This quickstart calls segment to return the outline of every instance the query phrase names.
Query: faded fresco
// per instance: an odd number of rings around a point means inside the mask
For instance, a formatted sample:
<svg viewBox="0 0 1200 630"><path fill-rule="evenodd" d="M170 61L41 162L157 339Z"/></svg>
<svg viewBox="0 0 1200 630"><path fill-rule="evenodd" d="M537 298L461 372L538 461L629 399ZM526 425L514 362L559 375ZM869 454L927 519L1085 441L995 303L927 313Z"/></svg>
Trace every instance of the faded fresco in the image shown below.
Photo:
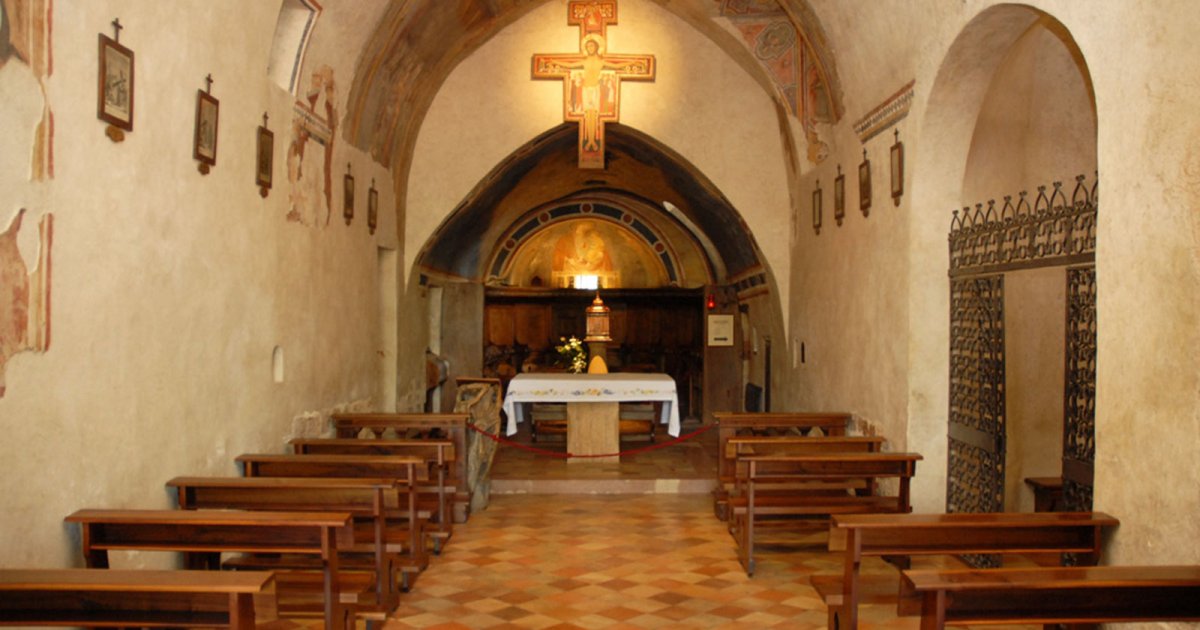
<svg viewBox="0 0 1200 630"><path fill-rule="evenodd" d="M26 351L43 352L48 349L50 340L50 271L53 216L46 214L39 223L39 234L36 269L30 273L18 245L18 237L26 211L22 208L12 220L6 231L0 234L0 289L0 340L0 398L4 395L6 388L4 373L8 359L18 353Z"/></svg>
<svg viewBox="0 0 1200 630"><path fill-rule="evenodd" d="M37 121L27 136L24 129L6 129L3 135L7 137L0 146L6 151L30 151L30 175L33 182L53 178L53 116L47 96L46 83L53 71L51 40L51 0L0 0L0 84L4 85L4 95L0 102L0 113L5 120L24 120L25 108L34 109L33 119ZM10 118L10 113L19 115Z"/></svg>
<svg viewBox="0 0 1200 630"><path fill-rule="evenodd" d="M816 127L818 123L830 123L835 118L830 98L819 64L794 24L775 0L716 0L720 15L730 20L741 34L746 45L770 76L780 93L787 101L792 113L801 121L808 144L808 159L814 163L823 161L828 154L828 146L817 137Z"/></svg>
<svg viewBox="0 0 1200 630"><path fill-rule="evenodd" d="M308 226L323 227L330 223L332 202L332 163L338 114L336 110L336 86L332 67L325 65L313 72L309 88L302 99L294 103L292 136L287 155L287 174L290 187L288 220Z"/></svg>

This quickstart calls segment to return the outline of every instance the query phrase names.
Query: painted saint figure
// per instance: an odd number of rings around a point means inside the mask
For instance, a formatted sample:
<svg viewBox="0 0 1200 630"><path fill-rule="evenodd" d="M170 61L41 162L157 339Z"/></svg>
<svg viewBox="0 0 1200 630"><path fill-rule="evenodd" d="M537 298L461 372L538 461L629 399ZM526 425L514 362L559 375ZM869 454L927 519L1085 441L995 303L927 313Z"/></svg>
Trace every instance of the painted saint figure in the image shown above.
<svg viewBox="0 0 1200 630"><path fill-rule="evenodd" d="M564 81L564 120L580 122L579 141L579 168L604 168L604 122L619 120L619 84L622 79L635 80L653 80L655 76L655 58L651 55L607 55L604 28L608 23L615 23L615 6L607 19L595 6L579 6L585 19L580 22L581 30L580 53L534 54L532 74L534 79L560 79Z"/></svg>

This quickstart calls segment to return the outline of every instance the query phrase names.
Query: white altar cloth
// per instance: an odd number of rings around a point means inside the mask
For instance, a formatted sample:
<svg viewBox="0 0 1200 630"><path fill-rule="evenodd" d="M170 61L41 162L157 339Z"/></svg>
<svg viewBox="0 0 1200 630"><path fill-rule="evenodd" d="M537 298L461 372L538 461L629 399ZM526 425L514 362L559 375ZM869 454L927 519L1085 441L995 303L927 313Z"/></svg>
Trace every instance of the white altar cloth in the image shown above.
<svg viewBox="0 0 1200 630"><path fill-rule="evenodd" d="M668 434L676 438L680 432L680 423L677 392L674 380L666 374L640 373L578 374L552 373L524 373L516 376L509 382L502 409L508 417L506 434L510 436L517 432L517 424L525 420L525 407L528 403L541 402L569 403L574 402L662 402L661 422L668 425Z"/></svg>

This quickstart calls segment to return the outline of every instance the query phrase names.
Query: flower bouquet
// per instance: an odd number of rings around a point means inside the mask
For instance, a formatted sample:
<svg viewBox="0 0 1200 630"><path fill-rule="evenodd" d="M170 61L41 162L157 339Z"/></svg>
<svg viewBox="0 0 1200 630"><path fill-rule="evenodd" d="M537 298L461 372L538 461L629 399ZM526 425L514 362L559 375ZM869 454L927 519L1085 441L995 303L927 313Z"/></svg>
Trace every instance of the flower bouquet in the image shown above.
<svg viewBox="0 0 1200 630"><path fill-rule="evenodd" d="M587 351L582 342L577 338L573 336L568 339L560 336L561 345L554 346L559 355L558 363L566 365L571 372L577 374L582 373L586 369L587 355Z"/></svg>

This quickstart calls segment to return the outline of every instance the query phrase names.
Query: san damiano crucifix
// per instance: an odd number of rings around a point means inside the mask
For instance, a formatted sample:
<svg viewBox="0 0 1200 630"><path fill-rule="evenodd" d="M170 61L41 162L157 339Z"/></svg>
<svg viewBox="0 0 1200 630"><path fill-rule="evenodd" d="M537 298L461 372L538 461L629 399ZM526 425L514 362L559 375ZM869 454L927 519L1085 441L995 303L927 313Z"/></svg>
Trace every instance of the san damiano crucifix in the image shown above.
<svg viewBox="0 0 1200 630"><path fill-rule="evenodd" d="M604 122L619 122L620 83L622 79L649 81L655 80L655 57L651 55L619 55L606 53L606 27L617 22L617 0L573 0L568 3L568 24L580 26L580 53L533 54L532 79L562 79L564 83L564 121L579 121L578 166L582 169L604 169Z"/></svg>

